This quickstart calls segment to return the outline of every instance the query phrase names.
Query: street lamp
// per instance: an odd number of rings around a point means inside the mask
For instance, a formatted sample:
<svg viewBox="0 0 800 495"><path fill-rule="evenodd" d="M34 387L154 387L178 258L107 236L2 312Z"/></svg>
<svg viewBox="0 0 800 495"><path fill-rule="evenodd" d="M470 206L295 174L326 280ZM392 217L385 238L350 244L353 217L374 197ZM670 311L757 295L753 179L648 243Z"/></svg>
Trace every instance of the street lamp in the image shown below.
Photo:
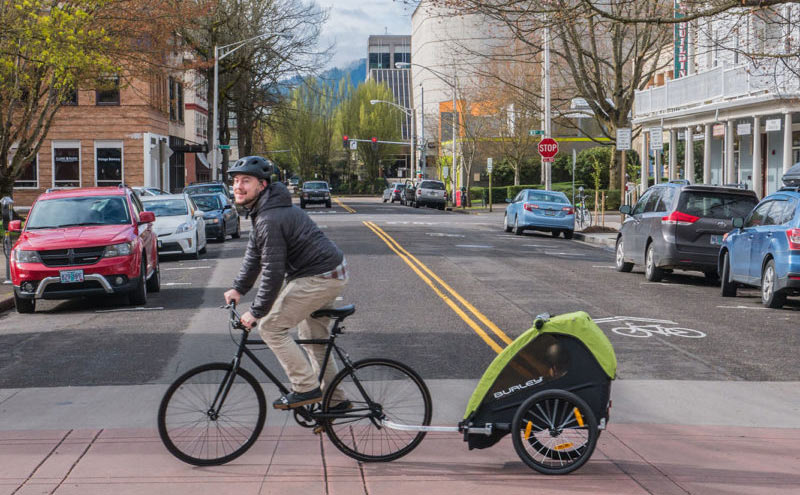
<svg viewBox="0 0 800 495"><path fill-rule="evenodd" d="M214 80L213 97L214 101L213 106L212 158L211 162L213 167L212 174L213 181L218 179L218 168L220 164L218 158L218 132L219 119L218 114L218 92L219 70L219 61L230 55L243 46L253 41L273 36L282 37L291 37L291 35L277 32L268 32L243 40L222 46L215 45L214 50Z"/></svg>
<svg viewBox="0 0 800 495"><path fill-rule="evenodd" d="M393 102L384 100L374 100L370 100L370 104L374 105L378 103L383 103L388 104L397 108L404 112L407 116L411 118L412 122L410 140L411 164L411 178L416 180L416 142L415 138L416 116L416 112L415 108L408 108Z"/></svg>
<svg viewBox="0 0 800 495"><path fill-rule="evenodd" d="M455 68L454 66L453 82L449 82L446 78L437 71L425 66L419 64L407 62L399 62L395 63L395 68L410 68L412 65L428 71L443 82L453 90L452 145L452 171L453 177L455 180L456 162L456 125L457 121L456 98L456 92L457 88L456 81ZM459 176L459 184L456 185L460 186L464 181ZM453 191L453 198L455 198L455 188ZM424 106L422 111L424 119ZM416 122L414 122L414 126L416 126Z"/></svg>

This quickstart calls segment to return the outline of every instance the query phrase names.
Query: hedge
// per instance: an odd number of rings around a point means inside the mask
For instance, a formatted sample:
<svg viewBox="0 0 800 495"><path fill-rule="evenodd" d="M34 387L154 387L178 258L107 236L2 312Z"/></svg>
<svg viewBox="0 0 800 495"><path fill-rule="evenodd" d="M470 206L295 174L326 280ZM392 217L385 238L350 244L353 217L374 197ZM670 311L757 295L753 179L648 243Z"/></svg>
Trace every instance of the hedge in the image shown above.
<svg viewBox="0 0 800 495"><path fill-rule="evenodd" d="M507 198L513 199L522 189L543 189L544 185L526 185L499 187L492 187L492 203L504 203ZM617 210L620 205L620 190L605 190L605 206L606 210ZM473 201L479 201L488 202L488 188L484 187L472 187L470 190L470 199ZM564 193L572 202L572 184L571 183L553 183L552 190ZM594 203L595 193L593 189L585 189L586 201L587 208L594 209ZM580 184L576 183L576 197L577 195L577 189Z"/></svg>

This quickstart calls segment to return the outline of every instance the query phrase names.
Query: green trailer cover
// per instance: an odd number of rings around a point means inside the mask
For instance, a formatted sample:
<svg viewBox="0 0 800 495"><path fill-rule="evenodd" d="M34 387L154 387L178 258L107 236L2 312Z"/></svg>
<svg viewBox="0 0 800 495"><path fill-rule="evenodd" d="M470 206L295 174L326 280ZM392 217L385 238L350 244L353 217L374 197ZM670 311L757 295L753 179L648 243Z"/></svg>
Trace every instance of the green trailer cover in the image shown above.
<svg viewBox="0 0 800 495"><path fill-rule="evenodd" d="M532 327L517 338L498 355L489 366L479 382L468 403L464 419L468 418L480 405L500 372L521 349L542 333L564 334L579 339L591 352L610 379L615 379L617 363L615 354L612 345L604 333L592 320L586 312L580 311L556 316L547 321L541 330Z"/></svg>

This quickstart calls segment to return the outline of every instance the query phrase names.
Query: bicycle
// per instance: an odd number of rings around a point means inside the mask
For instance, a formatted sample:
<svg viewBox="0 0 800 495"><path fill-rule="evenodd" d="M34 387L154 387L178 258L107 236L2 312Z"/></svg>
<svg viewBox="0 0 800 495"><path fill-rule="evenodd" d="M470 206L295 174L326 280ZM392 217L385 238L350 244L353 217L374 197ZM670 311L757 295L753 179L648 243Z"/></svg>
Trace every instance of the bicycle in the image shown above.
<svg viewBox="0 0 800 495"><path fill-rule="evenodd" d="M579 188L578 200L575 206L575 224L576 230L583 230L591 226L593 221L591 212L587 209L585 199L586 201L586 196Z"/></svg>
<svg viewBox="0 0 800 495"><path fill-rule="evenodd" d="M379 358L365 359L353 362L334 341L345 329L339 324L356 311L353 304L335 309L322 309L311 314L315 318L329 317L332 321L329 338L296 340L298 344L327 345L319 377L321 381L327 362L334 352L343 366L326 389L321 403L292 409L295 421L301 426L314 429L316 433L325 432L336 447L345 454L357 460L370 462L394 460L409 453L423 440L426 431L405 431L386 428L384 422L396 425L430 425L432 406L429 390L421 377L410 367L394 360ZM243 356L247 356L284 395L290 392L247 346L266 346L262 340L248 339L249 331L241 322L234 303L221 308L230 310L229 320L231 337L236 342L232 331L241 330L236 354L230 363L216 362L202 365L185 372L166 391L158 409L158 427L160 438L170 453L186 463L201 466L219 465L232 461L246 452L258 438L266 419L266 402L263 390L253 375L241 367Z"/></svg>
<svg viewBox="0 0 800 495"><path fill-rule="evenodd" d="M621 335L639 338L648 338L655 334L665 336L674 336L690 338L703 338L707 335L701 331L685 328L670 328L664 327L658 324L644 325L640 326L626 321L625 327L620 327L612 328L613 332Z"/></svg>

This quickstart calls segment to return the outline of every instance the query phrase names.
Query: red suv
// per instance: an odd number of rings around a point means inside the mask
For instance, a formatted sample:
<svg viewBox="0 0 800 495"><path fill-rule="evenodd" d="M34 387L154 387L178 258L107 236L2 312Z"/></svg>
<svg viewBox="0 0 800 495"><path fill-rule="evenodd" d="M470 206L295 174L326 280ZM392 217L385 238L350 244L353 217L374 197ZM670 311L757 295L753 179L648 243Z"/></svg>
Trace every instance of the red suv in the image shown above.
<svg viewBox="0 0 800 495"><path fill-rule="evenodd" d="M19 313L34 313L36 299L60 299L107 294L128 293L131 305L146 304L147 292L158 292L160 288L160 276L157 252L157 240L152 228L155 217L153 213L145 211L139 199L131 189L122 186L53 190L49 190L37 198L28 216L23 231L20 220L10 222L9 231L22 232L13 249L10 264L16 307Z"/></svg>

